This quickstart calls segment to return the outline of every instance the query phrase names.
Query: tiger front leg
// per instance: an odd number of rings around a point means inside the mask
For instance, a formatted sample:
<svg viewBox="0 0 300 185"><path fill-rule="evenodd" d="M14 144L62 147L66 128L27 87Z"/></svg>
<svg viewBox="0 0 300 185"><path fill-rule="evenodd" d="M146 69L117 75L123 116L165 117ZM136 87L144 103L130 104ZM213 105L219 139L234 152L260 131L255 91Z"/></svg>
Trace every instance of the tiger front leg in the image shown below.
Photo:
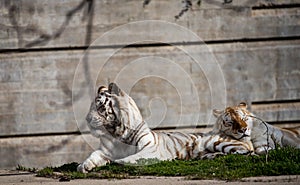
<svg viewBox="0 0 300 185"><path fill-rule="evenodd" d="M120 159L114 161L114 162L122 164L136 164L139 159L146 158L144 157L143 156L138 154L135 154L130 156Z"/></svg>
<svg viewBox="0 0 300 185"><path fill-rule="evenodd" d="M268 139L265 137L260 137L256 140L253 140L253 144L255 149L255 153L259 155L267 154L269 151L275 149L275 144L273 140L269 137L269 139Z"/></svg>
<svg viewBox="0 0 300 185"><path fill-rule="evenodd" d="M111 161L106 157L104 155L100 150L97 150L93 152L84 162L79 165L78 164L77 171L84 173L87 173L92 170L92 169L96 167L105 165L107 163Z"/></svg>
<svg viewBox="0 0 300 185"><path fill-rule="evenodd" d="M115 162L123 164L129 163L132 164L136 164L139 159L153 159L166 160L171 158L166 156L161 155L157 152L157 148L155 147L147 147L141 151L138 152L138 153L128 156L124 158L113 161Z"/></svg>
<svg viewBox="0 0 300 185"><path fill-rule="evenodd" d="M222 156L227 155L225 153L221 152L212 152L214 153L210 152L209 152L202 154L200 157L200 159L214 159L220 156Z"/></svg>
<svg viewBox="0 0 300 185"><path fill-rule="evenodd" d="M235 154L246 155L255 155L255 152L251 150L243 149L237 149L239 150L232 151L231 154Z"/></svg>
<svg viewBox="0 0 300 185"><path fill-rule="evenodd" d="M138 153L124 158L113 161L115 162L123 164L136 164L139 159L143 159L156 158L154 157L150 157L150 156L143 152L142 153Z"/></svg>

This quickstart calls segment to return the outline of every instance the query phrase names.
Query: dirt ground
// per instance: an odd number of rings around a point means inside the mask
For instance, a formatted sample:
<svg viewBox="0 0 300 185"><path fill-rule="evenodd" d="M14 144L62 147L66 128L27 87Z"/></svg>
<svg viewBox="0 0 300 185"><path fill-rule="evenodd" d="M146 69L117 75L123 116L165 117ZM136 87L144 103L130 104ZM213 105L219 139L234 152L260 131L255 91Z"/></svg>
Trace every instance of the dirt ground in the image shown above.
<svg viewBox="0 0 300 185"><path fill-rule="evenodd" d="M0 185L12 184L17 185L25 185L23 184L38 185L42 184L45 185L54 185L58 184L69 185L82 184L97 185L101 184L102 185L153 185L151 184L160 185L205 185L209 184L220 185L226 184L227 185L247 185L245 184L263 185L267 184L282 185L288 184L289 185L300 185L300 175L286 176L259 177L245 178L239 181L227 182L229 181L209 180L186 180L182 177L145 177L145 176L133 179L112 180L103 179L105 180L96 180L90 179L80 180L82 179L62 182L59 181L59 179L55 179L36 177L35 174L15 171L0 170Z"/></svg>

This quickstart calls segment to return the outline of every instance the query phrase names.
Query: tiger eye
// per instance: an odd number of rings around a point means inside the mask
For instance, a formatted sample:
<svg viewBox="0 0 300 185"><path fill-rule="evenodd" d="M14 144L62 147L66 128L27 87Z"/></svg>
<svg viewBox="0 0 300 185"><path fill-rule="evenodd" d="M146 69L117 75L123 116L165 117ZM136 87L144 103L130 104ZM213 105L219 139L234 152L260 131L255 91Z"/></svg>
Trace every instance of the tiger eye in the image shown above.
<svg viewBox="0 0 300 185"><path fill-rule="evenodd" d="M109 114L106 119L109 121L111 121L115 120L115 116L113 114Z"/></svg>
<svg viewBox="0 0 300 185"><path fill-rule="evenodd" d="M105 111L105 107L102 105L100 105L97 109L97 110L99 113L103 113Z"/></svg>
<svg viewBox="0 0 300 185"><path fill-rule="evenodd" d="M95 101L97 106L101 103L100 99L97 98Z"/></svg>
<svg viewBox="0 0 300 185"><path fill-rule="evenodd" d="M229 127L233 125L232 124L231 122L227 122L223 120L223 123L225 127Z"/></svg>

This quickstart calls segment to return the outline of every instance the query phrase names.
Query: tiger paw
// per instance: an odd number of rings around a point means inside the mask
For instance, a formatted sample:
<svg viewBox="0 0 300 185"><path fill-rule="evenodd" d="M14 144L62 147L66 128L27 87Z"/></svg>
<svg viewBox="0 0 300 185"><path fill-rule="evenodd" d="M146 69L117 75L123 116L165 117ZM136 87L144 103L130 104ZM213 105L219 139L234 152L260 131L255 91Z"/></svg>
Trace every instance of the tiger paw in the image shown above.
<svg viewBox="0 0 300 185"><path fill-rule="evenodd" d="M238 150L231 153L234 154L238 154L243 155L247 155L251 154L252 151L246 150Z"/></svg>
<svg viewBox="0 0 300 185"><path fill-rule="evenodd" d="M252 152L247 155L254 156L260 156L253 151L250 151Z"/></svg>
<svg viewBox="0 0 300 185"><path fill-rule="evenodd" d="M220 156L227 155L224 153L220 152L217 152L213 153L207 153L201 156L200 158L203 159L214 159Z"/></svg>
<svg viewBox="0 0 300 185"><path fill-rule="evenodd" d="M83 173L88 173L88 171L86 171L83 165L84 164L81 164L77 166L77 171Z"/></svg>
<svg viewBox="0 0 300 185"><path fill-rule="evenodd" d="M262 146L260 147L259 147L255 149L255 153L259 155L266 154L270 151L268 150L272 150L272 148L267 146Z"/></svg>
<svg viewBox="0 0 300 185"><path fill-rule="evenodd" d="M87 173L92 170L93 167L90 163L90 165L85 162L83 163L79 165L78 164L77 170L78 172Z"/></svg>

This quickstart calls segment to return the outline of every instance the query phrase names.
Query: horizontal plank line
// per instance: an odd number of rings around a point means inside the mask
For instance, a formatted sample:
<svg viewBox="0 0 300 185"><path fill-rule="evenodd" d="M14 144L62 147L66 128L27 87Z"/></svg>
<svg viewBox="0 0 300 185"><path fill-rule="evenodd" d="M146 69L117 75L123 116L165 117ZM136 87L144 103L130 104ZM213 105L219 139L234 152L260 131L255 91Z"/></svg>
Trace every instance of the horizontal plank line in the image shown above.
<svg viewBox="0 0 300 185"><path fill-rule="evenodd" d="M169 130L184 129L189 129L204 128L212 128L212 125L200 125L198 126L173 126L161 127L151 128L151 130Z"/></svg>
<svg viewBox="0 0 300 185"><path fill-rule="evenodd" d="M288 120L284 121L285 120L281 121L268 121L266 122L273 125L280 124L295 124L300 123L300 120Z"/></svg>
<svg viewBox="0 0 300 185"><path fill-rule="evenodd" d="M300 7L300 3L296 3L292 4L275 4L263 5L253 6L252 9L253 10L271 9L285 9L292 8L296 8Z"/></svg>
<svg viewBox="0 0 300 185"><path fill-rule="evenodd" d="M300 40L300 34L295 36L274 37L252 38L241 38L235 39L213 40L207 40L202 42L197 41L191 42L184 42L162 43L145 43L141 44L121 45L123 44L117 45L113 45L95 46L87 47L89 46L84 46L64 47L60 47L38 48L27 48L7 49L0 49L0 54L3 53L15 53L34 52L38 52L59 51L74 51L78 50L95 49L106 49L127 48L133 48L154 47L179 46L186 45L198 45L205 44L209 45L214 44L220 44L241 43L263 42L279 41Z"/></svg>
<svg viewBox="0 0 300 185"><path fill-rule="evenodd" d="M75 135L90 134L90 132L88 131L81 132L79 131L76 131L72 132L62 132L46 133L34 133L22 134L6 135L0 135L0 139L10 138L14 138L29 137L36 137L53 136L60 136Z"/></svg>
<svg viewBox="0 0 300 185"><path fill-rule="evenodd" d="M277 104L292 103L299 103L300 101L300 99L288 99L286 100L278 100L262 101L254 101L253 100L252 105L256 105L271 104Z"/></svg>
<svg viewBox="0 0 300 185"><path fill-rule="evenodd" d="M293 36L275 37L271 37L253 38L245 38L235 39L221 40L217 40L205 41L205 44L227 44L240 42L241 43L246 43L259 42L263 42L280 41L298 40L300 40L300 35L295 35L297 36Z"/></svg>
<svg viewBox="0 0 300 185"><path fill-rule="evenodd" d="M25 175L36 174L31 172L26 172L18 173L20 172L12 173L5 173L5 172L2 174L0 174L0 178L2 175L2 177L7 176L20 176Z"/></svg>

